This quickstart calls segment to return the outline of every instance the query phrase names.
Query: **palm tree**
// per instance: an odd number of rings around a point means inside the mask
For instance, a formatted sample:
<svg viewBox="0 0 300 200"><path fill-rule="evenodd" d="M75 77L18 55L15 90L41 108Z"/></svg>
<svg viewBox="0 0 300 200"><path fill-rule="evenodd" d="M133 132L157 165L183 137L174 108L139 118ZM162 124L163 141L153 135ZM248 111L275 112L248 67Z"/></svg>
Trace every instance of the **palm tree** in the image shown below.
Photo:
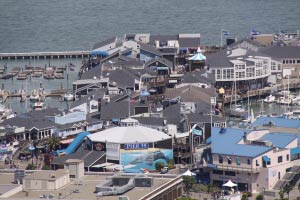
<svg viewBox="0 0 300 200"><path fill-rule="evenodd" d="M50 139L49 137L47 143L48 145L51 153L53 150L55 151L59 144L60 140L59 138L55 137L51 137Z"/></svg>

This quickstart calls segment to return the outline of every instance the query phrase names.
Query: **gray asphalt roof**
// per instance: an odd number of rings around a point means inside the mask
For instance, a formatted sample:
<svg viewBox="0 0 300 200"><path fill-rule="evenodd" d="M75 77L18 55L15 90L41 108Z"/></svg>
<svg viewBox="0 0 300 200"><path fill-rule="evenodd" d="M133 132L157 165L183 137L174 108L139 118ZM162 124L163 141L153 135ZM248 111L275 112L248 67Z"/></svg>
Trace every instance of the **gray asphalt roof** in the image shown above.
<svg viewBox="0 0 300 200"><path fill-rule="evenodd" d="M261 49L260 48L260 52L268 55L275 58L281 59L290 58L294 58L299 59L300 57L300 46L271 46L273 47L268 47Z"/></svg>
<svg viewBox="0 0 300 200"><path fill-rule="evenodd" d="M116 38L116 36L114 37L112 37L100 42L99 42L95 44L94 43L93 49L96 49L112 43L115 42Z"/></svg>
<svg viewBox="0 0 300 200"><path fill-rule="evenodd" d="M165 41L172 40L176 40L178 39L178 35L150 35L150 42L148 42L152 45L155 45L155 41Z"/></svg>

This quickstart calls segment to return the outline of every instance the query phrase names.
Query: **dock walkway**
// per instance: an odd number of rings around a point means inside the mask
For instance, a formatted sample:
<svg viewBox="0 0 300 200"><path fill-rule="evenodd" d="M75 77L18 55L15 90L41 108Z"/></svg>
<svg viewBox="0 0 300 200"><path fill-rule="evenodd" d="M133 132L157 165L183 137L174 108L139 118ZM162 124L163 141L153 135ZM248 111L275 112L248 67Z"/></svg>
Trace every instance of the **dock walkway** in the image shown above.
<svg viewBox="0 0 300 200"><path fill-rule="evenodd" d="M62 52L30 52L12 53L0 53L0 60L5 60L16 59L14 60L21 59L31 59L35 58L38 59L57 58L69 58L88 57L91 55L91 51L64 51Z"/></svg>

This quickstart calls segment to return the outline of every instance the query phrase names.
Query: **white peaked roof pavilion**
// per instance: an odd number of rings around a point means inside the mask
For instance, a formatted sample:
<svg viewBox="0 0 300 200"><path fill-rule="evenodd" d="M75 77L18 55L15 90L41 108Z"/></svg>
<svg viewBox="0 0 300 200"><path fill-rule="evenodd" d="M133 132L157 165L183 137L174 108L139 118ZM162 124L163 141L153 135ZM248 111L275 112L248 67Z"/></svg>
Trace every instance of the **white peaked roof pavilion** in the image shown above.
<svg viewBox="0 0 300 200"><path fill-rule="evenodd" d="M93 142L100 142L117 143L121 144L136 143L149 143L163 140L170 139L171 137L163 132L150 128L137 125L139 126L126 126L116 127L108 129L92 134L91 134L87 137Z"/></svg>
<svg viewBox="0 0 300 200"><path fill-rule="evenodd" d="M182 176L195 176L196 174L192 172L188 169L187 171L182 174Z"/></svg>
<svg viewBox="0 0 300 200"><path fill-rule="evenodd" d="M234 183L230 180L227 181L229 182L227 182L221 186L230 187L234 187L238 185Z"/></svg>
<svg viewBox="0 0 300 200"><path fill-rule="evenodd" d="M198 47L197 52L195 55L189 58L188 59L188 60L195 61L202 61L206 60L206 56L203 55L201 50L200 47Z"/></svg>

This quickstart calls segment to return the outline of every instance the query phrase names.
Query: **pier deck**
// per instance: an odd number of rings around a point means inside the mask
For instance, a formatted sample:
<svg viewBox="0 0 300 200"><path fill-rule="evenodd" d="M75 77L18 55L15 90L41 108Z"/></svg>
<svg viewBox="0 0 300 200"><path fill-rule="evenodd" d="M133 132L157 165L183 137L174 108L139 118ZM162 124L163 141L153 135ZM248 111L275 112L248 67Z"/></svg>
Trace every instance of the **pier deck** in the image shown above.
<svg viewBox="0 0 300 200"><path fill-rule="evenodd" d="M285 79L284 82L284 83L275 85L276 86L261 88L263 89L252 90L240 95L237 94L236 96L236 100L239 101L248 98L248 92L249 94L249 98L257 97L261 96L265 96L277 91L287 90L288 87L291 90L300 88L300 80L291 80L289 84ZM229 103L235 99L234 95L225 95L224 100L224 104L225 104Z"/></svg>
<svg viewBox="0 0 300 200"><path fill-rule="evenodd" d="M0 60L5 60L16 59L14 60L21 59L31 59L35 58L38 59L57 58L69 58L88 57L91 55L91 51L65 51L63 52L31 52L13 53L0 53Z"/></svg>

